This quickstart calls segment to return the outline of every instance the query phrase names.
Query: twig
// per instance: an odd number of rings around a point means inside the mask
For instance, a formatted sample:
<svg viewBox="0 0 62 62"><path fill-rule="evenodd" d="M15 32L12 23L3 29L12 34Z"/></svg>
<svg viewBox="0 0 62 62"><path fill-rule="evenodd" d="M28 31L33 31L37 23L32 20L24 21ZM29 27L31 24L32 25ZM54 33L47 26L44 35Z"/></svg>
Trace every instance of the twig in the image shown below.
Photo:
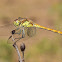
<svg viewBox="0 0 62 62"><path fill-rule="evenodd" d="M19 50L18 49L18 48L14 39L12 35L12 39L15 43L14 42L13 46L16 50L19 58L19 62L23 62L22 61Z"/></svg>
<svg viewBox="0 0 62 62"><path fill-rule="evenodd" d="M16 44L15 42L13 45L15 48L17 52L19 58L19 62L22 62L21 58L20 53Z"/></svg>
<svg viewBox="0 0 62 62"><path fill-rule="evenodd" d="M23 58L21 59L20 53L18 49L18 45L17 47L16 42L20 40L20 39L25 37L24 29L22 30L23 34L22 32L22 37L17 38L13 38L13 34L15 34L15 30L12 30L12 34L9 38L8 41L12 36L12 41L14 42L13 46L16 50L18 55L19 61L20 62L25 62L24 59L24 57L25 45L26 44L22 43L20 48L23 55ZM18 40L15 40L16 39Z"/></svg>

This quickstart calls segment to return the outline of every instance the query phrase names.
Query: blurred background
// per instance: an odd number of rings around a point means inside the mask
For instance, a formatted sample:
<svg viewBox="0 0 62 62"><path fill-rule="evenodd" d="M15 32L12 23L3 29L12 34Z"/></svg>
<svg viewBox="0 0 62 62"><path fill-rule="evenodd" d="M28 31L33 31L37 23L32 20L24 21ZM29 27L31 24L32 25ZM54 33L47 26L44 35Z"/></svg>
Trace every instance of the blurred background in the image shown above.
<svg viewBox="0 0 62 62"><path fill-rule="evenodd" d="M11 26L13 25L9 25L14 23L12 23L16 18L21 17L30 18L32 20L36 23L41 25L42 26L48 27L54 29L62 31L62 0L0 0L0 62L18 62L18 57L16 51L12 46L12 44L7 44L7 40L10 35L10 31L13 29L15 28ZM25 57L25 62L62 62L62 35L55 33L45 30L41 29L43 30L37 29L37 34L34 36L26 40L25 41L24 39L20 41L23 42L26 44ZM18 42L17 44L19 48L20 44L20 43Z"/></svg>

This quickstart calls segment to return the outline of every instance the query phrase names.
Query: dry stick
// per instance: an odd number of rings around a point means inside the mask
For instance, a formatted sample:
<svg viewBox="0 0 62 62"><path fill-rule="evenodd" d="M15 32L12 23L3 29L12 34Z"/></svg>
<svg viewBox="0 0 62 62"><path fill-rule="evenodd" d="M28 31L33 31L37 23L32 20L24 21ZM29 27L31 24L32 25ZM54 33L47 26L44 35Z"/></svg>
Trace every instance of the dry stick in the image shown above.
<svg viewBox="0 0 62 62"><path fill-rule="evenodd" d="M20 53L16 44L16 43L13 44L13 45L15 48L17 52L19 58L19 62L23 62L22 61L20 54ZM12 35L12 40L15 42L14 38L13 37Z"/></svg>

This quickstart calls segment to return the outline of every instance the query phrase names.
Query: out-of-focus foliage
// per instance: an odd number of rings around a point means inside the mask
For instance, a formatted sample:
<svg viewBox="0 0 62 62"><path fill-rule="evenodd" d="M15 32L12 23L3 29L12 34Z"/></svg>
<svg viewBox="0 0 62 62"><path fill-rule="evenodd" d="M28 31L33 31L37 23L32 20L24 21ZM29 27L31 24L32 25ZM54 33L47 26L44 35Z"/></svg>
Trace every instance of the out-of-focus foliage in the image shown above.
<svg viewBox="0 0 62 62"><path fill-rule="evenodd" d="M12 62L13 58L13 50L12 46L8 45L5 41L6 40L0 40L0 62Z"/></svg>
<svg viewBox="0 0 62 62"><path fill-rule="evenodd" d="M26 60L31 62L32 59L32 62L36 61L36 62L40 60L40 59L42 60L40 61L45 60L45 62L47 61L47 62L56 60L57 57L58 61L57 59L58 62L60 60L61 62L62 55L61 57L62 53L61 54L62 50L60 49L62 49L60 43L59 45L60 41L57 40L59 39L54 40L54 41L47 38L44 38L44 39L36 44L31 46L31 49L27 52L26 56ZM60 57L58 59L58 54ZM31 61L30 59L31 57ZM61 51L61 52L60 53L60 51ZM46 60L46 58L47 58L47 59Z"/></svg>

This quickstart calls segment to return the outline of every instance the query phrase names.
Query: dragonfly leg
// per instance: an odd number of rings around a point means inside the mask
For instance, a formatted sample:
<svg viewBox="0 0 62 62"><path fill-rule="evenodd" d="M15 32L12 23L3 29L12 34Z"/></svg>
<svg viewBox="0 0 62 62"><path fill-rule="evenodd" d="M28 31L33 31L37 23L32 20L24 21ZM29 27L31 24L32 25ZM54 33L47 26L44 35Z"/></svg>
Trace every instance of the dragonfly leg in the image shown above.
<svg viewBox="0 0 62 62"><path fill-rule="evenodd" d="M25 33L24 28L23 26L22 33L22 38L26 37L25 36Z"/></svg>
<svg viewBox="0 0 62 62"><path fill-rule="evenodd" d="M14 34L19 34L20 36L21 32L21 28L20 31L17 27L16 31L19 30L19 31Z"/></svg>
<svg viewBox="0 0 62 62"><path fill-rule="evenodd" d="M18 34L20 35L21 33L21 28Z"/></svg>

